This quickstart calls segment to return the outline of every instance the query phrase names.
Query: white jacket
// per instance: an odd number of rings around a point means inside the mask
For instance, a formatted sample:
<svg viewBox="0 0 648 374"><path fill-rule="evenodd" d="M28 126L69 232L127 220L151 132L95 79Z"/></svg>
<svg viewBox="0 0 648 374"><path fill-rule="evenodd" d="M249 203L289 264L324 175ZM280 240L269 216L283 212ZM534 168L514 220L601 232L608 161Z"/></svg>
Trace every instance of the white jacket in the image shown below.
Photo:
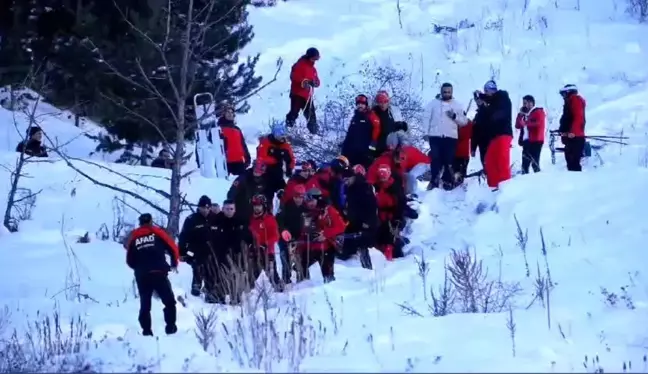
<svg viewBox="0 0 648 374"><path fill-rule="evenodd" d="M424 112L423 125L427 127L426 135L434 137L446 137L458 139L458 126L464 126L469 122L464 112L465 109L462 104L455 100L445 101L439 99L435 99L426 106ZM456 118L454 121L445 113L450 110L456 114Z"/></svg>

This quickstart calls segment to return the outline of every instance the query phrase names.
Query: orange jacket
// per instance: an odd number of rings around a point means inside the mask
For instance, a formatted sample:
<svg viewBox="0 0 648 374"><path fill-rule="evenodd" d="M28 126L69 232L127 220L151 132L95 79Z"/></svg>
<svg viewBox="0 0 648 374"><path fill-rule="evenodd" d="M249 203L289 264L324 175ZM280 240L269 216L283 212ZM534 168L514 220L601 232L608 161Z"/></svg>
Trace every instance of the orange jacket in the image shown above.
<svg viewBox="0 0 648 374"><path fill-rule="evenodd" d="M291 82L291 89L290 91L291 95L296 95L308 100L310 98L311 92L310 88L304 87L304 81L312 81L315 87L320 87L320 82L319 77L313 61L312 61L305 56L302 56L292 67L290 76Z"/></svg>
<svg viewBox="0 0 648 374"><path fill-rule="evenodd" d="M268 166L272 166L281 165L277 157L273 156L273 152L281 151L286 152L290 158L289 163L289 167L292 171L295 168L296 162L291 144L287 141L283 142L276 141L271 135L260 138L260 142L257 148L257 159L261 161Z"/></svg>

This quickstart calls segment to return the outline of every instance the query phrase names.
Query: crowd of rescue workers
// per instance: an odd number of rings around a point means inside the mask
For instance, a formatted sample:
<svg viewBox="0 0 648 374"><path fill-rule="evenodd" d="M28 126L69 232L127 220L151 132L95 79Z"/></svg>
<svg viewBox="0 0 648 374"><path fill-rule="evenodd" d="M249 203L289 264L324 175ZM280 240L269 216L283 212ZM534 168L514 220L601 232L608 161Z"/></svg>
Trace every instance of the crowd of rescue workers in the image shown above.
<svg viewBox="0 0 648 374"><path fill-rule="evenodd" d="M191 295L200 296L208 303L240 303L240 294L227 285L231 274L237 270L244 275L249 290L264 271L277 293L290 289L294 270L296 283L310 278L309 267L318 262L325 284L335 280L335 259L347 260L357 255L363 268L372 269L369 248L379 249L388 261L404 256L403 247L409 242L402 232L408 220L416 219L419 213L409 205L416 200L418 177L429 170L431 179L426 190L438 188L449 190L461 185L466 177L469 160L478 152L488 185L495 191L501 182L511 179L510 152L514 127L519 130L519 144L522 148L522 173L540 172L540 155L545 139L545 111L527 94L514 122L510 95L491 80L485 84L483 92L475 90L473 100L478 105L474 119L467 118L468 109L453 97L453 86L447 82L441 85L439 94L425 108L423 123L430 149L427 154L407 142L408 124L393 117L388 91L379 91L373 98L373 107L368 96L361 94L354 99L356 108L339 156L320 166L315 160L296 160L287 135L288 127L294 127L301 111L311 134L318 132L313 93L321 84L314 64L320 56L316 48L310 48L293 66L291 71L290 110L284 123L274 124L269 134L260 138L255 161L251 159L242 131L235 123L234 107L226 105L221 108L217 122L224 140L228 171L236 177L222 204L215 203L206 195L198 201L197 212L185 219L177 244L165 231L153 224L151 214L141 214L138 228L133 231L126 244L128 265L134 269L141 302L139 319L144 335L152 335L150 311L152 294L157 294L163 303L167 334L176 333L176 301L167 274L181 262L191 265L193 271ZM568 170L579 171L585 140L585 102L573 84L560 89L564 104L559 130ZM35 156L43 155L40 129L31 127L28 140L16 150ZM170 158L167 151L161 151L152 167L169 167ZM277 249L281 266L279 271L275 253ZM171 254L171 266L167 262L165 254Z"/></svg>

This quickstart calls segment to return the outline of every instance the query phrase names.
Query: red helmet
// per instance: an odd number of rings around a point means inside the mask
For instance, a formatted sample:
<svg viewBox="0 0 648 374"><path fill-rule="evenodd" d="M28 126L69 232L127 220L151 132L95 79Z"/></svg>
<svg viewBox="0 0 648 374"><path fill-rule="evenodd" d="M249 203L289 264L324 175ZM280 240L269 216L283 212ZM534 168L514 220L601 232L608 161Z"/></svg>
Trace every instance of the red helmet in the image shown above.
<svg viewBox="0 0 648 374"><path fill-rule="evenodd" d="M363 165L358 164L354 166L353 166L352 170L354 174L356 174L364 176L366 175L366 170Z"/></svg>
<svg viewBox="0 0 648 374"><path fill-rule="evenodd" d="M378 166L378 174L379 178L385 180L391 177L391 168L388 166L390 165L382 164Z"/></svg>
<svg viewBox="0 0 648 374"><path fill-rule="evenodd" d="M265 196L260 194L256 194L258 195L253 196L251 200L252 207L253 206L263 206L265 207L267 203L267 200Z"/></svg>

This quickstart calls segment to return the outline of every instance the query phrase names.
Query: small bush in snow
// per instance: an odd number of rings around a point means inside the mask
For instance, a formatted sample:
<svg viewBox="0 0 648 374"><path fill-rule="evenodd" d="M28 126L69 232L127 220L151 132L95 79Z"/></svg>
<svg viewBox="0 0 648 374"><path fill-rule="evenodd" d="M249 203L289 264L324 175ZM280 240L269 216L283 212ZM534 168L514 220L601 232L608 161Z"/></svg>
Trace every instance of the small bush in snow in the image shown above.
<svg viewBox="0 0 648 374"><path fill-rule="evenodd" d="M23 331L15 329L10 333L3 333L0 338L0 373L33 373L40 372L63 373L83 373L98 372L97 368L93 368L89 363L86 353L90 346L92 336L83 320L79 317L72 319L66 324L56 310L52 315L37 315L36 319L29 322Z"/></svg>
<svg viewBox="0 0 648 374"><path fill-rule="evenodd" d="M289 133L297 157L303 159L329 160L338 155L347 130L355 109L355 97L360 94L365 94L371 99L380 90L388 91L392 107L399 113L402 120L408 123L410 139L412 143L420 147L424 145L422 138L424 134L421 129L420 118L423 108L423 104L420 92L415 89L417 83L412 81L412 74L406 70L397 66L380 64L374 61L364 63L357 73L343 77L338 81L327 87L330 94L321 101L316 97L314 101L318 111L319 135L311 135L302 124L289 129ZM343 64L335 70L344 69Z"/></svg>
<svg viewBox="0 0 648 374"><path fill-rule="evenodd" d="M648 0L627 0L627 13L632 16L637 18L641 22L645 22L648 18Z"/></svg>
<svg viewBox="0 0 648 374"><path fill-rule="evenodd" d="M14 200L11 209L11 217L9 221L9 227L6 228L12 232L17 232L19 228L19 223L32 218L32 214L36 204L38 192L34 193L31 189L18 187L15 190Z"/></svg>

